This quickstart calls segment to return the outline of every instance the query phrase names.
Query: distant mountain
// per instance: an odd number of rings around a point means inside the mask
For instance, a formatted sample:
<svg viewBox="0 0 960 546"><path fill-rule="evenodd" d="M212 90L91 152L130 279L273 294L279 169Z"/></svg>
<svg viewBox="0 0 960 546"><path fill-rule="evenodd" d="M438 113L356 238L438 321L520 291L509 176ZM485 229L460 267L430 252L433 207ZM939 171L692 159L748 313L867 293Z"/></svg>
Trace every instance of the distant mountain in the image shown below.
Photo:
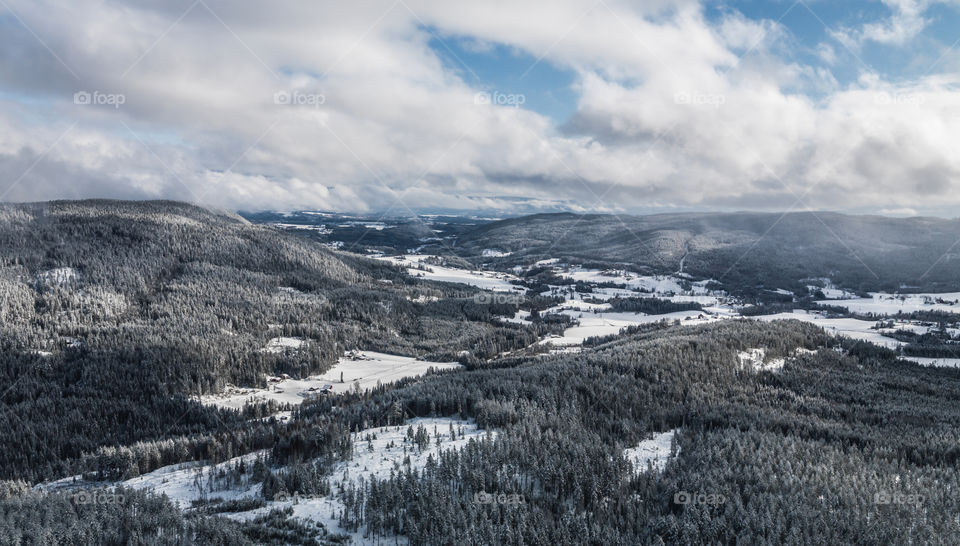
<svg viewBox="0 0 960 546"><path fill-rule="evenodd" d="M498 250L512 253L496 261L504 265L527 262L535 258L561 258L572 262L628 266L641 272L676 273L682 271L699 278L713 278L732 288L790 288L804 285L803 279L828 277L841 286L861 290L896 290L905 287L927 290L960 290L960 221L931 218L893 218L877 216L854 216L825 212L779 213L691 213L638 216L543 214L491 222L459 235L456 249L465 256L482 257L484 250Z"/></svg>

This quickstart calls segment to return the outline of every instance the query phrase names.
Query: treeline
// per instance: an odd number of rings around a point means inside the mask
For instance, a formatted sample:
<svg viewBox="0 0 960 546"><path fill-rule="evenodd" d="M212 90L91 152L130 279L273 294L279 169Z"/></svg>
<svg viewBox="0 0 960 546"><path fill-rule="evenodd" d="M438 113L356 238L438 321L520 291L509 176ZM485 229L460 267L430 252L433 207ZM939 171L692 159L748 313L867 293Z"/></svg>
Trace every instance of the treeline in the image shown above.
<svg viewBox="0 0 960 546"><path fill-rule="evenodd" d="M626 298L616 297L608 300L613 311L618 312L628 312L641 313L653 315L670 313L684 311L702 311L702 305L695 302L676 302L669 300L651 297L628 297Z"/></svg>
<svg viewBox="0 0 960 546"><path fill-rule="evenodd" d="M899 329L886 335L905 343L900 349L901 353L907 356L935 358L960 358L960 336L954 336L945 328L931 329L927 332L921 333L903 329Z"/></svg>
<svg viewBox="0 0 960 546"><path fill-rule="evenodd" d="M348 543L349 537L331 533L319 525L303 523L291 518L292 509L276 510L240 523L223 518L186 515L165 497L129 488L88 489L79 495L71 490L44 494L28 491L6 497L0 496L0 544L41 544L54 546L73 544L118 544L171 545L214 544L226 546L281 545L313 546Z"/></svg>

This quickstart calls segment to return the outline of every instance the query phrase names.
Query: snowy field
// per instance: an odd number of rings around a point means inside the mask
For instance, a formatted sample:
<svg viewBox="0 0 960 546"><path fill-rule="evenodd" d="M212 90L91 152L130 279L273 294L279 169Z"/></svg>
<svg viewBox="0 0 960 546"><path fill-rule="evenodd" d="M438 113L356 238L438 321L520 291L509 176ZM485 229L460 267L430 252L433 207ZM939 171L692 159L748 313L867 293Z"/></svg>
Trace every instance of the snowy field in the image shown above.
<svg viewBox="0 0 960 546"><path fill-rule="evenodd" d="M709 280L692 282L689 290L684 290L681 285L684 279L674 276L644 276L622 270L602 270L588 269L575 266L571 267L554 267L555 272L561 276L588 283L608 283L623 284L629 289L634 289L650 291L659 294L665 294L712 295L710 290L705 287Z"/></svg>
<svg viewBox="0 0 960 546"><path fill-rule="evenodd" d="M232 500L259 495L260 491L260 484L250 484L247 479L233 487L221 489L215 486L216 480L211 479L217 471L230 469L242 461L250 468L257 459L266 459L270 450L261 450L243 455L215 465L207 465L199 461L194 461L163 467L138 477L121 482L84 482L81 475L64 478L56 481L39 484L34 488L40 491L69 490L73 489L111 487L120 485L134 489L151 491L158 494L166 494L175 505L182 509L190 508L192 501L218 497L224 500Z"/></svg>
<svg viewBox="0 0 960 546"><path fill-rule="evenodd" d="M808 312L804 310L794 310L793 312L755 317L762 321L785 320L794 319L812 323L823 328L829 333L836 335L842 335L850 338L869 342L892 349L900 347L902 342L885 336L873 328L877 321L867 321L849 318L825 318L821 314Z"/></svg>
<svg viewBox="0 0 960 546"><path fill-rule="evenodd" d="M534 266L551 266L556 275L589 284L614 283L625 288L608 288L594 287L590 293L577 293L569 286L552 286L545 295L562 296L566 301L562 304L546 310L540 314L563 313L578 323L564 330L563 335L550 335L534 345L549 346L552 351L577 351L588 337L616 335L624 328L663 320L678 321L684 325L696 325L739 316L737 309L724 292L707 290L708 280L690 282L673 275L644 276L618 269L598 270L560 264L556 258L537 262ZM890 315L925 310L935 310L960 313L960 293L902 295L875 293L869 298L856 298L852 292L836 287L830 279L814 279L824 284L824 289L811 285L810 289L820 289L828 299L818 303L845 307L852 312ZM797 310L793 312L757 317L757 320L797 319L818 325L830 333L869 342L892 349L900 348L903 343L886 335L899 328L925 334L929 327L899 320L894 329L876 329L876 322L847 318L825 318L822 314ZM518 292L518 288L509 282L517 277L508 274L485 271L475 271L427 265L432 271L421 271L415 268L429 256L411 254L398 258L388 257L381 258L407 267L410 274L437 281L462 283L488 290ZM703 306L703 311L683 311L659 315L647 315L639 313L612 312L609 304L600 303L616 297L654 297L675 302L694 302ZM960 367L960 359L928 358L908 358L924 365ZM782 362L756 362L753 355L743 356L743 362L757 368L777 369ZM515 316L502 318L506 323L531 324L528 311L519 311ZM487 249L486 256L492 257L502 255L495 249ZM519 265L515 270L521 274L525 269ZM791 293L785 290L773 290L786 295Z"/></svg>
<svg viewBox="0 0 960 546"><path fill-rule="evenodd" d="M258 458L266 460L269 450L263 450L237 457L216 465L205 465L197 461L164 467L139 477L124 481L123 486L167 495L173 503L182 510L190 507L192 502L214 498L220 498L226 501L258 496L261 490L260 483L249 483L249 475L245 476L241 484L234 487L219 489L216 485L217 481L213 479L217 471L231 469L242 461L250 468Z"/></svg>
<svg viewBox="0 0 960 546"><path fill-rule="evenodd" d="M932 358L924 357L902 356L903 359L923 365L927 366L944 367L951 367L956 368L960 367L960 358Z"/></svg>
<svg viewBox="0 0 960 546"><path fill-rule="evenodd" d="M843 307L854 313L863 314L869 313L894 315L900 312L909 313L916 311L938 311L956 313L960 314L960 293L925 294L905 294L871 293L871 298L857 298L822 301L818 303Z"/></svg>
<svg viewBox="0 0 960 546"><path fill-rule="evenodd" d="M585 338L618 334L622 328L664 320L677 320L686 325L702 324L738 315L735 309L727 305L725 293L709 291L706 286L710 281L687 282L675 276L643 276L620 270L593 270L559 264L557 258L537 262L534 266L552 266L557 275L588 283L612 283L624 285L625 288L594 288L592 292L583 294L572 291L570 286L550 286L551 290L544 295L562 296L566 299L565 303L545 311L540 314L565 313L580 323L565 330L562 336L550 336L537 343L559 350L571 350L582 345ZM415 254L396 257L380 256L381 260L407 267L410 275L441 282L463 283L487 290L519 293L523 290L510 282L519 278L513 275L497 272L469 270L431 265L423 262L432 256ZM684 311L660 315L611 312L609 304L582 301L586 299L605 301L615 297L654 297L677 302L694 302L704 306L704 311ZM519 311L515 316L500 318L506 322L530 324L528 311ZM486 257L505 255L495 249L487 249ZM518 266L515 270L520 274L525 268ZM417 269L422 263L429 271ZM689 287L685 291L681 282Z"/></svg>
<svg viewBox="0 0 960 546"><path fill-rule="evenodd" d="M671 455L673 440L678 428L667 432L654 434L653 438L641 441L636 447L624 449L624 457L632 463L635 472L642 472L648 469L658 472L663 470Z"/></svg>
<svg viewBox="0 0 960 546"><path fill-rule="evenodd" d="M224 393L204 396L200 399L201 403L232 409L241 409L246 403L256 400L272 400L282 403L298 405L311 396L321 396L320 390L326 385L330 385L333 393L341 393L353 388L356 383L363 390L372 388L381 383L386 384L408 377L422 376L430 367L440 370L461 368L460 364L453 362L435 362L419 360L413 358L374 352L362 352L353 357L347 356L341 357L336 365L324 374L313 376L298 380L292 379L270 378L270 383L267 389L246 389L231 387Z"/></svg>
<svg viewBox="0 0 960 546"><path fill-rule="evenodd" d="M703 311L691 310L654 315L630 312L612 312L610 304L582 301L585 299L595 299L596 294L584 294L559 291L568 299L564 303L545 310L540 314L563 314L580 323L566 329L562 336L545 338L539 343L556 347L572 347L581 346L586 338L618 334L622 328L665 320L670 321L678 320L684 325L699 325L735 316L737 311L726 307L705 307ZM713 296L702 296L706 301L716 301ZM512 322L521 322L521 317L513 317ZM687 296L691 298L697 298L701 296ZM634 297L638 294L630 292Z"/></svg>
<svg viewBox="0 0 960 546"><path fill-rule="evenodd" d="M695 311L685 311L656 315L646 315L641 313L615 312L596 313L573 310L566 310L561 312L577 320L581 324L566 329L561 337L546 337L540 344L562 347L578 346L582 345L585 339L591 337L617 334L625 327L656 322L663 320L673 321L678 320L684 325L694 325L710 323L721 319L724 317L710 315L705 312Z"/></svg>
<svg viewBox="0 0 960 546"><path fill-rule="evenodd" d="M563 314L580 323L567 329L559 336L549 336L536 343L562 350L571 350L582 345L586 338L619 334L622 328L666 320L671 321L678 320L684 325L695 325L707 323L739 315L734 308L721 303L722 296L713 295L673 294L673 288L679 289L678 285L663 281L660 286L669 289L667 293L639 293L631 289L607 288L595 288L589 293L578 293L567 287L550 285L551 290L544 295L565 297L565 302L542 311L540 315ZM614 297L654 297L679 302L695 302L704 306L703 311L691 310L655 315L630 312L613 312L610 303L600 303L584 300L597 300L604 302ZM520 310L515 316L500 320L521 324L530 324L529 312Z"/></svg>
<svg viewBox="0 0 960 546"><path fill-rule="evenodd" d="M817 279L805 279L808 281L819 281L824 285L823 289L815 285L807 285L807 288L812 292L818 290L822 291L825 297L830 300L856 298L856 294L854 292L847 290L838 288L829 278L821 278Z"/></svg>
<svg viewBox="0 0 960 546"><path fill-rule="evenodd" d="M277 222L277 223L270 224L282 229L290 229L310 231L314 231L322 235L328 235L333 232L326 225L296 224L281 223Z"/></svg>
<svg viewBox="0 0 960 546"><path fill-rule="evenodd" d="M794 319L812 323L824 328L828 333L845 336L854 339L868 342L895 350L905 344L900 341L882 334L891 333L897 329L911 330L923 334L928 328L919 325L899 323L894 329L873 329L877 322L846 318L824 318L822 315L801 310L796 310L791 313L783 313L758 317L757 319L765 321ZM960 358L931 358L904 356L900 358L928 366L947 367L960 367Z"/></svg>
<svg viewBox="0 0 960 546"><path fill-rule="evenodd" d="M511 292L516 291L517 287L509 282L517 277L506 273L475 270L471 271L457 268L437 266L425 263L421 264L430 271L416 269L423 261L432 256L411 254L398 257L381 256L376 258L408 268L408 274L434 281L465 284L492 291Z"/></svg>
<svg viewBox="0 0 960 546"><path fill-rule="evenodd" d="M591 299L607 301L613 298L655 298L680 303L697 303L703 306L716 306L721 305L727 300L725 296L717 294L710 295L687 293L678 293L671 291L660 293L639 292L635 289L594 287L591 292L582 294L578 293L570 294L571 286L549 285L551 290L544 294L553 296L560 295L566 297L570 302L585 299Z"/></svg>

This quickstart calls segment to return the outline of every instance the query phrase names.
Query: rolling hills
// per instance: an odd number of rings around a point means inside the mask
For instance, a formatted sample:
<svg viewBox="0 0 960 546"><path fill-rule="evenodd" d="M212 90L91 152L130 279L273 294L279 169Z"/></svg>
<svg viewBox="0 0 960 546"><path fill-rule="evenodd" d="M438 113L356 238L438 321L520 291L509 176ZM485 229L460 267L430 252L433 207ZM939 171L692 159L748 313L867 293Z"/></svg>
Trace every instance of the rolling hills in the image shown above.
<svg viewBox="0 0 960 546"><path fill-rule="evenodd" d="M715 278L732 291L751 290L761 287L793 289L804 285L804 279L828 277L837 285L856 290L897 290L903 287L929 291L948 291L960 288L960 221L931 218L895 218L876 216L854 216L823 212L800 212L784 214L760 213L689 213L642 216L610 215L542 214L486 223L456 237L457 253L504 267L541 258L558 258L566 262L630 268L641 273L686 273L697 278ZM494 259L483 256L483 251L493 249L510 255Z"/></svg>
<svg viewBox="0 0 960 546"><path fill-rule="evenodd" d="M442 361L525 346L537 339L536 327L492 324L490 307L472 303L476 289L417 280L391 264L338 252L268 227L253 225L238 216L174 202L67 201L0 206L0 401L12 429L0 439L0 476L33 479L63 475L82 457L106 446L223 430L241 422L243 415L199 405L192 396L219 392L229 385L265 388L267 375L304 376L328 370L346 351L359 348ZM295 339L295 349L273 350L287 339Z"/></svg>
<svg viewBox="0 0 960 546"><path fill-rule="evenodd" d="M732 291L801 287L800 293L772 292L787 306L803 303L808 276L864 287L912 275L952 237L953 222L819 215L830 228L818 235L809 215L678 215L647 217L544 215L492 222L457 222L434 257L333 251L321 231L252 224L235 215L172 202L80 201L0 206L0 411L8 427L0 438L0 543L297 544L385 543L622 544L758 543L955 543L960 533L956 519L960 368L919 365L901 358L897 341L938 332L930 347L952 351L957 320L893 332L890 348L839 335L785 313L754 320L739 312L756 306L683 276L714 278ZM376 230L375 246L437 243L359 219L343 231ZM626 320L576 343L553 346L579 324L590 325L615 315ZM347 360L362 379L318 393ZM641 278L621 270L668 274ZM448 362L447 370L425 369L433 362Z"/></svg>

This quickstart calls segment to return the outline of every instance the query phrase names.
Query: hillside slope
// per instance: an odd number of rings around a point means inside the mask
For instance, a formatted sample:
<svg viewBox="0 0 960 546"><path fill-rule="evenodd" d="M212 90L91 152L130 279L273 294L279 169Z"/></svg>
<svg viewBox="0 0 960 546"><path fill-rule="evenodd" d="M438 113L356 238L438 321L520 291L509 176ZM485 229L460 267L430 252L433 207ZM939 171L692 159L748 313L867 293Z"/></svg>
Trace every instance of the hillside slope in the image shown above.
<svg viewBox="0 0 960 546"><path fill-rule="evenodd" d="M501 351L528 345L538 336L532 327L495 324L489 307L473 305L474 288L446 286L415 279L393 265L338 252L269 227L252 225L238 217L174 202L81 201L0 206L0 405L12 427L0 440L0 476L45 477L63 473L58 465L104 446L219 429L240 418L199 405L187 396L220 391L229 384L265 388L267 375L285 373L295 377L326 371L346 350L363 349L452 361L462 351ZM291 337L296 347L282 349Z"/></svg>
<svg viewBox="0 0 960 546"><path fill-rule="evenodd" d="M862 290L896 290L904 286L940 291L960 289L960 250L956 246L960 236L960 221L931 218L892 218L876 216L857 216L820 212L804 212L784 214L750 213L696 213L635 216L548 214L511 219L482 225L458 238L457 247L466 255L479 257L485 248L514 253L501 261L505 266L534 258L558 257L575 263L626 264L641 272L674 273L681 270L697 277L718 279L730 288L788 288L801 286L806 278L828 277L845 287Z"/></svg>

